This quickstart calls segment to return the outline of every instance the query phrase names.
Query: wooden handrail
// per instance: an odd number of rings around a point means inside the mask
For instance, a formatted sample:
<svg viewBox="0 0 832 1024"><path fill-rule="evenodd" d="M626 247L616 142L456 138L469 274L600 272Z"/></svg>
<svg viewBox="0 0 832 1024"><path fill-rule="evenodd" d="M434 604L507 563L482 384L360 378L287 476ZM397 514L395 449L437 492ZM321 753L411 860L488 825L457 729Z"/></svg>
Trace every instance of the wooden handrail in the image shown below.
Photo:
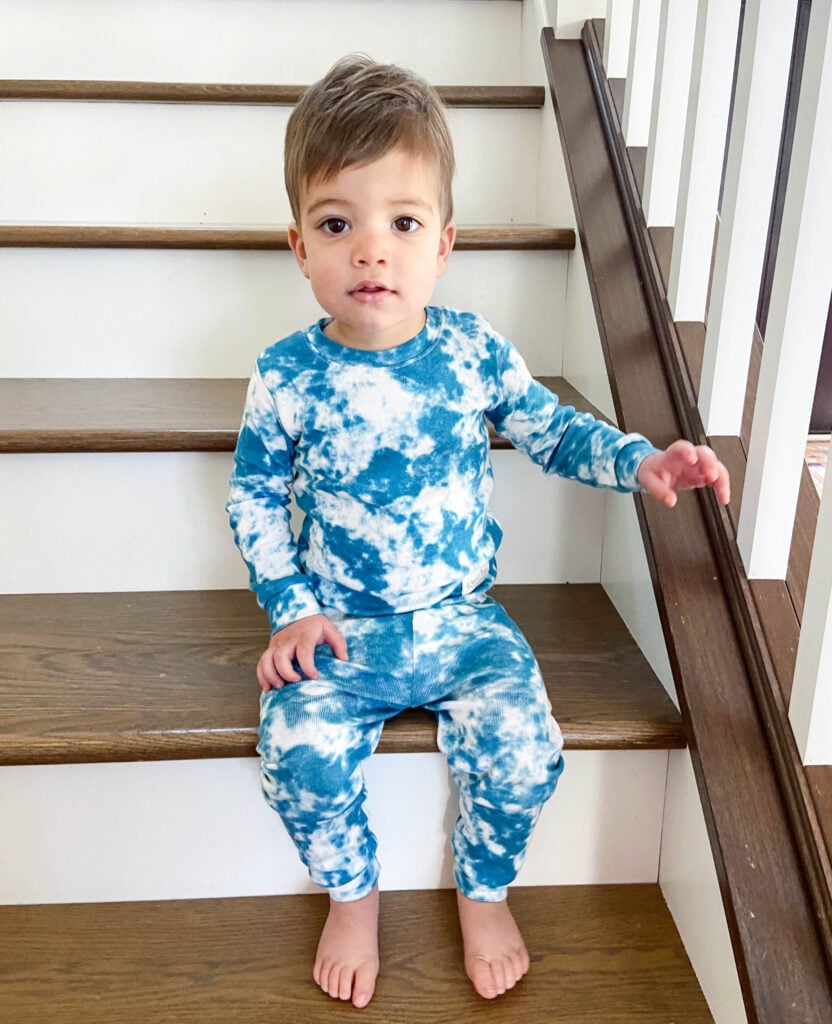
<svg viewBox="0 0 832 1024"><path fill-rule="evenodd" d="M818 846L819 824L765 635L737 546L735 527L728 510L720 506L710 492L701 494L710 540L715 549L748 669L748 674L780 775L790 819L794 828L824 936L828 959L832 967L832 866L824 846ZM623 141L613 118L601 114L634 251L664 365L683 435L696 444L708 444L698 407L697 396L667 302L663 281L643 216L638 190ZM604 93L597 39L591 27L584 33L596 96L603 102Z"/></svg>
<svg viewBox="0 0 832 1024"><path fill-rule="evenodd" d="M750 1020L832 1020L832 984L829 977L829 920L823 901L823 868L813 853L807 805L801 795L793 737L782 728L782 703L766 681L766 660L751 601L737 574L738 559L727 515L710 493L685 497L671 515L653 505L636 503L684 718L691 735L691 750ZM588 23L581 44L544 33L544 52L603 346L620 426L642 431L661 445L682 434L696 442L704 440L692 389L642 215L633 174L620 134L594 28ZM757 871L748 871L751 850ZM596 108L597 121L586 114Z"/></svg>

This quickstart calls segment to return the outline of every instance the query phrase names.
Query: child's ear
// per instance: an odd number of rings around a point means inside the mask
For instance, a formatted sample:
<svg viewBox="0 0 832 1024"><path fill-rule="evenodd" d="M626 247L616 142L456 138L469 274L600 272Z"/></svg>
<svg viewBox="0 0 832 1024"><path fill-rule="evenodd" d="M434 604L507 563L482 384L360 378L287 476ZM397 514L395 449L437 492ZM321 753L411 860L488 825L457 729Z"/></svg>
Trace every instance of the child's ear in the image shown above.
<svg viewBox="0 0 832 1024"><path fill-rule="evenodd" d="M456 227L454 221L450 221L440 234L437 258L437 277L442 276L445 272L447 265L456 237Z"/></svg>
<svg viewBox="0 0 832 1024"><path fill-rule="evenodd" d="M309 278L308 265L308 259L304 241L296 222L291 222L288 228L288 239L289 245L304 276Z"/></svg>

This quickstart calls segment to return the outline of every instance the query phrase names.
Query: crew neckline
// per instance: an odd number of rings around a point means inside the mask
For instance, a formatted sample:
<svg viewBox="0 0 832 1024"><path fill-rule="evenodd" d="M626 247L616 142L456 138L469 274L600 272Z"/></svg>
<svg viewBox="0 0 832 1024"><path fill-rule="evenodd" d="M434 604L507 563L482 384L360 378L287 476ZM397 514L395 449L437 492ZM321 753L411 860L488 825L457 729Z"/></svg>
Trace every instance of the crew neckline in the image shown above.
<svg viewBox="0 0 832 1024"><path fill-rule="evenodd" d="M401 366L419 359L434 347L438 339L443 318L443 312L440 307L426 306L426 323L421 331L412 338L392 348L379 350L369 350L350 347L330 338L324 333L324 329L334 318L325 317L318 321L308 332L309 343L313 349L329 361L381 366Z"/></svg>

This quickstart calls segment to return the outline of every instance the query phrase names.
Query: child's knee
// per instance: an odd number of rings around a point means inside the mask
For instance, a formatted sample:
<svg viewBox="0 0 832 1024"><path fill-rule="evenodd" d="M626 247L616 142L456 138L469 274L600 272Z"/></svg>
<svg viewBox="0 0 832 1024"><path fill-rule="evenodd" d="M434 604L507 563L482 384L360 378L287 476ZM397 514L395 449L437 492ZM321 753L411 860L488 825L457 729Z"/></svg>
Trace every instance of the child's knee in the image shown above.
<svg viewBox="0 0 832 1024"><path fill-rule="evenodd" d="M505 748L493 759L483 779L482 795L504 809L522 812L535 810L548 800L554 792L563 769L562 744L559 732L556 727L545 737L540 737L536 743Z"/></svg>
<svg viewBox="0 0 832 1024"><path fill-rule="evenodd" d="M294 816L316 815L326 817L336 816L344 812L356 799L362 787L360 774L343 754L324 754L309 745L299 745L278 753L273 759L265 756L261 760L261 782L264 796L272 806Z"/></svg>

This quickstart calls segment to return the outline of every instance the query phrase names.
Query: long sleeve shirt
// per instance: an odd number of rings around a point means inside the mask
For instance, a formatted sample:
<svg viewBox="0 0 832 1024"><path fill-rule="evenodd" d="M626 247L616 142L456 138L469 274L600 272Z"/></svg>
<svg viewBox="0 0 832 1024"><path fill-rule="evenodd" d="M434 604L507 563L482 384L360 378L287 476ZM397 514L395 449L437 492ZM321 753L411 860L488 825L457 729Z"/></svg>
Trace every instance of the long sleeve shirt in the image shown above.
<svg viewBox="0 0 832 1024"><path fill-rule="evenodd" d="M326 606L357 615L375 615L427 608L447 597L487 588L493 582L501 529L487 507L493 484L487 423L549 473L620 491L638 491L637 467L655 448L639 434L628 434L558 401L558 397L533 379L516 349L477 315L428 306L426 327L414 338L389 350L369 351L346 347L325 336L326 319L267 348L259 357L250 382L236 451L227 507L237 543L248 566L251 584L275 631ZM292 492L304 516L297 540L291 531L289 505Z"/></svg>

